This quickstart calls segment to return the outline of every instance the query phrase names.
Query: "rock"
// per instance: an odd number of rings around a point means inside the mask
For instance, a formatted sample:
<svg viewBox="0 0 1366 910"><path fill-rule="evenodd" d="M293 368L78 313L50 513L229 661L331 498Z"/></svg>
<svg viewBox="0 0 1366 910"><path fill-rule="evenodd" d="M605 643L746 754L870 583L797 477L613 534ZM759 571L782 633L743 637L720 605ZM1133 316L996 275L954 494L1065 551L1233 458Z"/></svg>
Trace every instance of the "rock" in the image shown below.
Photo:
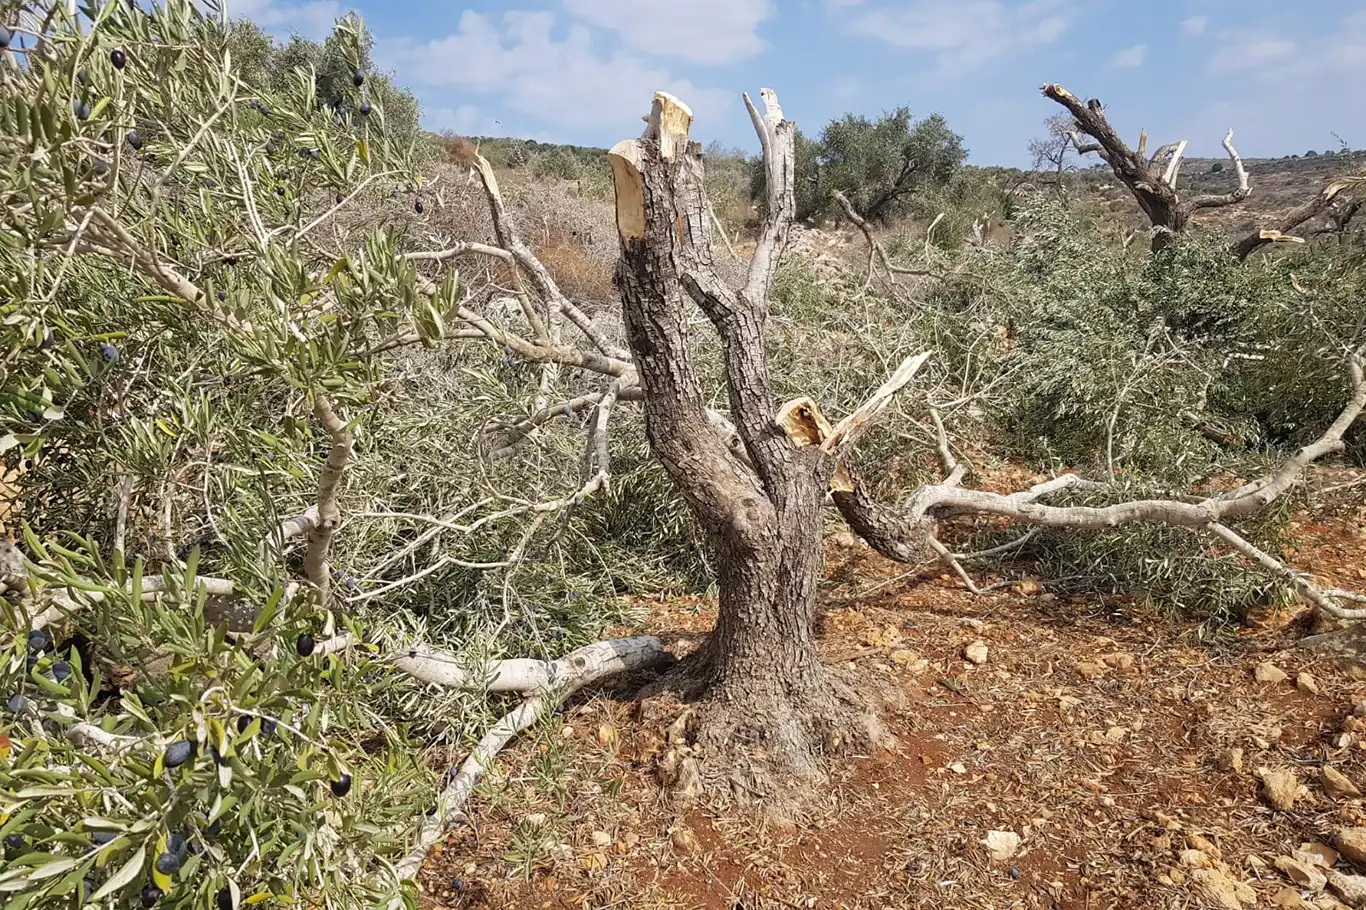
<svg viewBox="0 0 1366 910"><path fill-rule="evenodd" d="M1283 682L1288 678L1287 674L1269 662L1264 662L1256 667L1254 671L1254 676L1258 682L1273 684Z"/></svg>
<svg viewBox="0 0 1366 910"><path fill-rule="evenodd" d="M1287 856L1279 856L1273 861L1273 865L1288 879L1302 889L1317 893L1323 890L1327 884L1327 878L1323 871L1311 864L1307 864Z"/></svg>
<svg viewBox="0 0 1366 910"><path fill-rule="evenodd" d="M671 831L670 836L673 847L681 852L688 853L695 853L700 849L700 845L695 835L689 827L681 825Z"/></svg>
<svg viewBox="0 0 1366 910"><path fill-rule="evenodd" d="M1117 652L1106 655L1102 658L1103 663L1113 669L1121 671L1126 671L1132 668L1135 664L1135 657L1131 654L1124 652Z"/></svg>
<svg viewBox="0 0 1366 910"><path fill-rule="evenodd" d="M1317 910L1314 906L1303 899L1297 889L1290 887L1282 887L1271 899L1272 905L1286 910Z"/></svg>
<svg viewBox="0 0 1366 910"><path fill-rule="evenodd" d="M891 652L890 657L892 663L901 666L912 664L918 659L918 655L913 651L905 649L898 649Z"/></svg>
<svg viewBox="0 0 1366 910"><path fill-rule="evenodd" d="M1341 899L1352 908L1361 908L1366 907L1366 876L1351 875L1335 872L1331 872L1328 877L1328 887Z"/></svg>
<svg viewBox="0 0 1366 910"><path fill-rule="evenodd" d="M615 750L620 746L620 735L618 730L615 726L605 723L600 725L597 731L597 738L600 745L606 748Z"/></svg>
<svg viewBox="0 0 1366 910"><path fill-rule="evenodd" d="M1262 794L1266 802L1275 809L1286 812L1292 808L1304 788L1293 771L1285 770L1272 771L1264 768L1258 772L1262 785Z"/></svg>
<svg viewBox="0 0 1366 910"><path fill-rule="evenodd" d="M961 626L979 631L985 628L985 622L983 620L975 618L965 618L960 621Z"/></svg>
<svg viewBox="0 0 1366 910"><path fill-rule="evenodd" d="M1366 828L1356 827L1347 827L1339 830L1334 838L1334 845L1341 856L1350 862L1362 866L1366 866Z"/></svg>
<svg viewBox="0 0 1366 910"><path fill-rule="evenodd" d="M1242 910L1244 905L1254 905L1256 901L1255 892L1245 884L1233 880L1221 872L1214 869L1198 869L1191 873L1190 877L1196 888L1212 905L1220 910Z"/></svg>
<svg viewBox="0 0 1366 910"><path fill-rule="evenodd" d="M1016 594L1023 596L1033 596L1039 594L1043 589L1037 580L1027 578L1020 581L1011 587Z"/></svg>
<svg viewBox="0 0 1366 910"><path fill-rule="evenodd" d="M1309 671L1301 671L1298 675L1296 681L1296 686L1302 691L1317 695L1320 691L1317 681Z"/></svg>
<svg viewBox="0 0 1366 910"><path fill-rule="evenodd" d="M1222 860L1222 853L1219 847L1204 837L1198 834L1192 834L1187 837L1187 844L1189 848L1202 852L1216 861Z"/></svg>
<svg viewBox="0 0 1366 910"><path fill-rule="evenodd" d="M989 652L988 646L983 642L979 640L968 645L964 650L964 658L974 665L980 665L985 664L988 658Z"/></svg>
<svg viewBox="0 0 1366 910"><path fill-rule="evenodd" d="M1211 857L1197 849L1186 849L1181 851L1178 858L1181 865L1188 868L1210 868L1213 864Z"/></svg>
<svg viewBox="0 0 1366 910"><path fill-rule="evenodd" d="M1075 671L1084 678L1088 680L1093 680L1104 674L1106 668L1103 664L1092 661L1080 661L1075 664Z"/></svg>
<svg viewBox="0 0 1366 910"><path fill-rule="evenodd" d="M1003 831L993 830L987 832L984 842L993 860L1003 862L1013 857L1020 847L1021 839L1019 835L1012 831Z"/></svg>
<svg viewBox="0 0 1366 910"><path fill-rule="evenodd" d="M594 831L591 835L591 839L594 846L601 847L606 847L611 846L613 839L609 833L602 831Z"/></svg>
<svg viewBox="0 0 1366 910"><path fill-rule="evenodd" d="M1220 770L1241 773L1243 769L1243 762L1244 754L1242 748L1235 747L1222 752L1215 763Z"/></svg>
<svg viewBox="0 0 1366 910"><path fill-rule="evenodd" d="M1339 858L1338 851L1323 843L1314 842L1302 844L1298 850L1292 852L1293 857L1302 861L1309 861L1325 869L1331 869L1337 862Z"/></svg>
<svg viewBox="0 0 1366 910"><path fill-rule="evenodd" d="M1325 793L1336 799L1348 799L1362 796L1360 789L1348 778L1336 769L1329 766L1323 766L1320 775L1320 783Z"/></svg>

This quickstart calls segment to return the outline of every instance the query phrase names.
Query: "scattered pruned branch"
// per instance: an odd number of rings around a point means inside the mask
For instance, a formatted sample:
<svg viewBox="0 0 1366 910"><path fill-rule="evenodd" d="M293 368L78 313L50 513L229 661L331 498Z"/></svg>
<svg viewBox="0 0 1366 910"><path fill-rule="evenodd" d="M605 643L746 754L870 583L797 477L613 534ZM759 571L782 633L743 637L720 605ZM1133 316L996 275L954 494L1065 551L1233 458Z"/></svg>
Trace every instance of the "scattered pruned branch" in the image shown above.
<svg viewBox="0 0 1366 910"><path fill-rule="evenodd" d="M1257 230L1238 241L1232 247L1234 254L1241 259L1245 259L1266 244L1279 242L1304 243L1304 239L1288 234L1309 220L1325 212L1349 185L1343 181L1334 181L1325 186L1314 198L1288 212L1271 228Z"/></svg>
<svg viewBox="0 0 1366 910"><path fill-rule="evenodd" d="M877 266L880 262L886 274L886 279L889 284L895 284L897 275L930 276L935 274L929 270L915 269L897 265L892 262L885 248L873 233L870 225L854 208L852 204L839 189L831 191L831 196L837 203L847 219L859 229L869 246L867 274L862 290L866 292L877 276Z"/></svg>
<svg viewBox="0 0 1366 910"><path fill-rule="evenodd" d="M658 639L651 636L598 642L576 650L539 671L524 667L526 683L543 673L546 683L487 732L439 795L433 809L418 819L419 833L411 850L394 868L399 881L415 878L432 847L443 839L449 830L465 817L465 808L476 787L500 751L519 733L527 729L578 690L611 675L654 667L669 659Z"/></svg>

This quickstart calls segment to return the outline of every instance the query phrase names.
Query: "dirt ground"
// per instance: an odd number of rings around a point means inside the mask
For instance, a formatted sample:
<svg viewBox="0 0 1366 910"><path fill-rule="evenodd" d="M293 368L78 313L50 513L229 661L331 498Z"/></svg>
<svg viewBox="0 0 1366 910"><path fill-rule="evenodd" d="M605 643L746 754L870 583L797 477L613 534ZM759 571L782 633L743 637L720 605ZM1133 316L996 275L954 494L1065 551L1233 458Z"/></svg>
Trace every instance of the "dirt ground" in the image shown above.
<svg viewBox="0 0 1366 910"><path fill-rule="evenodd" d="M804 908L1031 908L1342 907L1320 883L1335 860L1338 872L1357 873L1328 846L1343 826L1366 825L1366 806L1324 767L1366 787L1366 716L1366 677L1324 656L1284 649L1304 631L1291 611L1261 616L1232 641L1200 642L1192 625L1140 613L1135 605L1053 597L1028 580L995 595L973 596L938 567L910 574L849 539L831 541L822 630L824 660L857 668L869 686L898 687L906 698L889 719L896 748L836 764L827 792L816 795L817 817L792 829L766 829L751 818L674 804L653 777L662 731L636 721L630 696L639 680L624 679L574 701L557 717L506 750L474 800L473 819L435 851L423 877L425 908L700 908L734 910ZM1291 559L1333 586L1362 588L1366 572L1366 535L1361 510L1348 510L1329 521L1300 520ZM652 603L646 627L678 652L690 649L714 622L714 604L698 597ZM1283 859L1304 848L1323 859L1294 882ZM1292 802L1273 808L1278 784Z"/></svg>

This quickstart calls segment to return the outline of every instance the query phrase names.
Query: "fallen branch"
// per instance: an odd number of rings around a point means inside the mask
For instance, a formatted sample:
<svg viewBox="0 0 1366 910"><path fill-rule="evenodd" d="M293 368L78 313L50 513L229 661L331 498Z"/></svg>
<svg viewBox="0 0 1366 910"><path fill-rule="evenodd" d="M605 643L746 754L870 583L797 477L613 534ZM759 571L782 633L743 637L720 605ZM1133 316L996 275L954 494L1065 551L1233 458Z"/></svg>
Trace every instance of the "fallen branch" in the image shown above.
<svg viewBox="0 0 1366 910"><path fill-rule="evenodd" d="M597 642L578 649L552 663L551 675L556 682L532 695L487 732L438 797L433 809L418 820L420 830L413 849L393 867L399 881L416 878L430 849L465 817L465 806L493 760L512 738L533 725L576 691L609 675L656 666L670 660L658 639L650 636Z"/></svg>

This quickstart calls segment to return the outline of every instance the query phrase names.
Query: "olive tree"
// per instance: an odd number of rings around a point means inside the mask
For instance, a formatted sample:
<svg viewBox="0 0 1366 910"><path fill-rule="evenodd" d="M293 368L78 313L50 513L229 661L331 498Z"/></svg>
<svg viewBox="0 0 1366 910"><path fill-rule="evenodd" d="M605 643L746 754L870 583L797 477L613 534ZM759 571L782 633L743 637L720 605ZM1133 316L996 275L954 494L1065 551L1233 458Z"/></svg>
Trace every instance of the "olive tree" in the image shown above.
<svg viewBox="0 0 1366 910"><path fill-rule="evenodd" d="M482 664L478 648L459 655L422 644L417 620L376 606L442 571L500 571L517 566L535 529L604 487L608 462L563 498L475 496L439 489L425 515L384 508L380 489L357 489L356 476L402 491L401 467L384 470L386 409L413 367L396 357L454 341L486 342L492 356L627 375L630 363L559 343L566 319L583 319L541 268L517 301L524 335L474 308L489 298L452 267L463 255L508 268L525 252L488 171L496 243L420 247L425 184L411 135L392 135L385 98L372 94L361 24L345 18L328 41L340 105L320 106L318 73L306 59L271 85L241 70L218 10L185 0L147 9L118 0L82 5L0 2L0 157L7 177L0 187L0 450L18 513L5 515L18 536L0 545L0 672L5 714L0 746L0 889L7 907L103 906L236 907L269 900L352 906L413 906L420 862L444 818L439 776L422 755L427 738L462 738L467 714L480 723L483 691L533 693L531 701L488 735L506 737L597 676L659 660L659 642L646 638L589 645L564 659ZM437 534L488 536L520 517L522 545L483 562L440 553ZM453 780L464 789L482 775L486 744ZM605 431L611 402L599 405L593 440Z"/></svg>

